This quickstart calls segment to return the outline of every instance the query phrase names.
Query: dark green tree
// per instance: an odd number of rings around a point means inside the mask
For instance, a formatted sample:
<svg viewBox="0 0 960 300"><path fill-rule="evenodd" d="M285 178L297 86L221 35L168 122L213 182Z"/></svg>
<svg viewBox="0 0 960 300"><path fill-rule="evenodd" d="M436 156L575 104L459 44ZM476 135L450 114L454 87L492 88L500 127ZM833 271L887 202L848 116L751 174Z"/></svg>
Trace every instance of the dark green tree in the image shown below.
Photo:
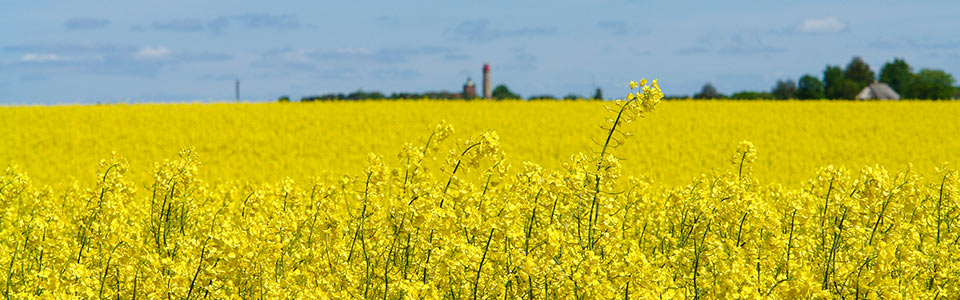
<svg viewBox="0 0 960 300"><path fill-rule="evenodd" d="M824 98L824 83L820 79L808 74L806 74L799 79L796 96L798 99L802 99L806 100L811 99L820 99Z"/></svg>
<svg viewBox="0 0 960 300"><path fill-rule="evenodd" d="M277 101L280 102L289 102L290 100L289 96L283 95L284 96L280 96Z"/></svg>
<svg viewBox="0 0 960 300"><path fill-rule="evenodd" d="M785 80L778 80L770 93L777 99L783 100L796 98L797 86L796 82L791 79Z"/></svg>
<svg viewBox="0 0 960 300"><path fill-rule="evenodd" d="M702 87L700 92L696 93L693 97L695 99L721 99L726 97L719 93L714 85L708 82Z"/></svg>
<svg viewBox="0 0 960 300"><path fill-rule="evenodd" d="M856 84L858 90L865 87L876 80L874 72L870 68L868 64L860 57L858 56L853 58L844 71L844 78L850 80Z"/></svg>
<svg viewBox="0 0 960 300"><path fill-rule="evenodd" d="M825 69L823 73L823 79L825 91L825 97L828 99L839 99L840 95L839 91L844 79L843 76L843 70L838 66L832 66L828 65Z"/></svg>
<svg viewBox="0 0 960 300"><path fill-rule="evenodd" d="M554 96L549 94L542 94L538 95L534 95L529 97L528 100L553 100L558 99Z"/></svg>
<svg viewBox="0 0 960 300"><path fill-rule="evenodd" d="M855 99L856 96L863 88L853 81L848 79L844 79L840 88L840 92L841 98L839 99L846 99L850 100Z"/></svg>
<svg viewBox="0 0 960 300"><path fill-rule="evenodd" d="M346 96L345 100L361 100L380 99L384 99L385 95L378 91L368 91L358 90L351 93Z"/></svg>
<svg viewBox="0 0 960 300"><path fill-rule="evenodd" d="M844 71L838 66L827 66L824 72L824 83L825 97L829 99L853 99L860 90L860 89L856 83L844 77Z"/></svg>
<svg viewBox="0 0 960 300"><path fill-rule="evenodd" d="M730 99L741 100L760 100L771 99L775 97L768 92L746 91L740 91L733 93L730 97Z"/></svg>
<svg viewBox="0 0 960 300"><path fill-rule="evenodd" d="M921 69L913 78L909 83L902 97L914 99L952 99L955 94L954 85L955 81L951 74L941 70L929 69Z"/></svg>
<svg viewBox="0 0 960 300"><path fill-rule="evenodd" d="M904 93L910 81L913 76L911 68L902 58L895 58L892 62L888 62L881 68L879 81L887 84L895 91L902 94Z"/></svg>
<svg viewBox="0 0 960 300"><path fill-rule="evenodd" d="M567 95L562 99L565 100L573 100L584 99L582 96L572 93Z"/></svg>
<svg viewBox="0 0 960 300"><path fill-rule="evenodd" d="M492 92L492 97L497 100L512 99L522 99L521 95L516 94L509 90L507 86L502 84L495 87Z"/></svg>
<svg viewBox="0 0 960 300"><path fill-rule="evenodd" d="M598 86L595 91L594 95L592 99L595 100L604 100L602 91Z"/></svg>

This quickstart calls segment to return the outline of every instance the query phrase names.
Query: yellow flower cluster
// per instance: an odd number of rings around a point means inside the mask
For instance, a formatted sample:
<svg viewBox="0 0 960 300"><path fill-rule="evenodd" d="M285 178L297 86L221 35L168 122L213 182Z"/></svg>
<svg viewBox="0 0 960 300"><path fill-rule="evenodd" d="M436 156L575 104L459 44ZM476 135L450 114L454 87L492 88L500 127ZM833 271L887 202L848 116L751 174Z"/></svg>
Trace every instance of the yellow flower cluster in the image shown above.
<svg viewBox="0 0 960 300"><path fill-rule="evenodd" d="M368 154L363 172L298 182L288 179L271 184L202 180L197 174L202 169L197 151L184 149L177 157L154 165L150 184L136 184L128 175L130 164L119 154L101 162L94 182L57 187L33 183L21 169L9 167L0 178L0 285L6 298L209 299L443 299L598 299L889 298L908 299L950 297L960 294L959 172L944 165L929 182L912 169L892 173L877 165L854 172L833 165L823 168L797 189L763 183L754 176L751 167L759 162L756 146L746 140L737 148L733 167L699 176L689 184L673 187L622 175L621 148L628 122L652 111L662 96L657 85L641 82L627 98L611 108L614 113L597 153L574 155L559 168L545 168L534 163L510 164L496 132L484 132L448 146L443 143L453 135L453 127L442 122L418 144L405 144L398 154L399 164L390 167L380 155Z"/></svg>

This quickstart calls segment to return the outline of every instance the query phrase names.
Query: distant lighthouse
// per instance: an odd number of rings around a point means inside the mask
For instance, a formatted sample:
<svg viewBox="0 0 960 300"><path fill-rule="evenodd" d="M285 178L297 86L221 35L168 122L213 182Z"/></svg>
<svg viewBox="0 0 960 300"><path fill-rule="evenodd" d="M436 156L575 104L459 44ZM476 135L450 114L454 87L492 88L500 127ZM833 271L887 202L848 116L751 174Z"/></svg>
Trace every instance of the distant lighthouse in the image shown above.
<svg viewBox="0 0 960 300"><path fill-rule="evenodd" d="M490 79L490 67L488 63L485 63L483 67L483 97L486 99L492 99L492 89Z"/></svg>
<svg viewBox="0 0 960 300"><path fill-rule="evenodd" d="M476 87L472 80L468 77L466 82L463 87L463 91L461 95L462 99L473 99L477 98Z"/></svg>

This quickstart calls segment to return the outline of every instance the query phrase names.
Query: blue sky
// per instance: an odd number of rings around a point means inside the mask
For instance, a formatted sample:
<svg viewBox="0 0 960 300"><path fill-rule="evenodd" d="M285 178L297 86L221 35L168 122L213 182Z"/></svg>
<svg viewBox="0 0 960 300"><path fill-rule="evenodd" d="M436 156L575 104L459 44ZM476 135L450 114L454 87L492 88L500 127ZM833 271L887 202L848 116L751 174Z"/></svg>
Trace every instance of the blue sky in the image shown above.
<svg viewBox="0 0 960 300"><path fill-rule="evenodd" d="M493 84L504 84L524 96L546 93L561 96L571 93L589 95L597 85L611 98L626 93L626 81L658 77L666 94L691 94L710 81L722 92L769 89L778 79L795 79L807 72L819 77L826 64L844 65L855 55L861 55L877 73L883 63L901 56L916 69L935 68L960 75L960 1L572 1L179 1L82 1L0 0L0 104L186 101L232 101L234 80L240 78L242 99L263 102L285 94L297 99L306 95L362 89L387 92L441 90L457 91L468 76L479 79L483 62L491 63Z"/></svg>

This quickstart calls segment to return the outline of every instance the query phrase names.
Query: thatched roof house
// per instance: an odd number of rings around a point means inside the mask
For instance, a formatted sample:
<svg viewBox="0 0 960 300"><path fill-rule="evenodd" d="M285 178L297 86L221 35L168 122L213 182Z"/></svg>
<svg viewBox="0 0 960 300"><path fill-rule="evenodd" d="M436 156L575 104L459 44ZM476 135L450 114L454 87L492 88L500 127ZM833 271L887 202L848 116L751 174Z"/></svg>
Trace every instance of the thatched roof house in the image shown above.
<svg viewBox="0 0 960 300"><path fill-rule="evenodd" d="M867 86L862 91L857 94L856 99L859 100L900 100L900 95L886 84L884 83L874 82Z"/></svg>

